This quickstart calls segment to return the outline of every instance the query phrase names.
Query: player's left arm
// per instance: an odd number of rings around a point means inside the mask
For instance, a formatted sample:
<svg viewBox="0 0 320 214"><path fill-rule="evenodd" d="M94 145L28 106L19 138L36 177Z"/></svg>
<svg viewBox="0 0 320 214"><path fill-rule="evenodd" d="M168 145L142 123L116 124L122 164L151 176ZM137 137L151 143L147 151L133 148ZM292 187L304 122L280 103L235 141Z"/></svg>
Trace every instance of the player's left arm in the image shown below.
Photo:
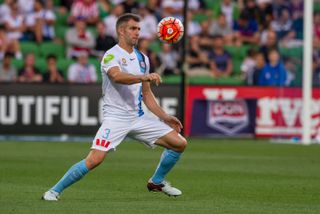
<svg viewBox="0 0 320 214"><path fill-rule="evenodd" d="M149 82L143 82L142 84L142 88L143 100L148 109L154 114L166 123L171 127L178 132L180 132L183 127L182 126L181 122L175 117L167 114L160 106L156 101L155 97L151 89L150 84Z"/></svg>

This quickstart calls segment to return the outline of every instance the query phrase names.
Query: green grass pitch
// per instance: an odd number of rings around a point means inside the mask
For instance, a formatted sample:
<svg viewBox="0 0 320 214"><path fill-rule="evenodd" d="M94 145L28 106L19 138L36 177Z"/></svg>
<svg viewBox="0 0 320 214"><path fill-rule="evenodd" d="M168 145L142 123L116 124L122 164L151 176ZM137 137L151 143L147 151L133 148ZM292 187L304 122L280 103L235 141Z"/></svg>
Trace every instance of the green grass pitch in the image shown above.
<svg viewBox="0 0 320 214"><path fill-rule="evenodd" d="M40 200L42 193L54 184L65 172L68 168L87 154L91 143L52 143L30 142L0 142L0 214L13 213L78 213L143 214L193 213L205 214L220 213L276 213L283 214L320 213L320 145L305 146L281 144L271 144L264 141L242 140L217 140L189 139L189 146L179 163L168 177L168 180L183 191L183 195L177 198L169 197L160 193L149 193L146 188L146 182L153 172L158 162L162 149L151 150L140 144L132 142L125 142L119 146L117 151L108 155L104 163L79 182L66 190L62 196L60 202L47 202Z"/></svg>

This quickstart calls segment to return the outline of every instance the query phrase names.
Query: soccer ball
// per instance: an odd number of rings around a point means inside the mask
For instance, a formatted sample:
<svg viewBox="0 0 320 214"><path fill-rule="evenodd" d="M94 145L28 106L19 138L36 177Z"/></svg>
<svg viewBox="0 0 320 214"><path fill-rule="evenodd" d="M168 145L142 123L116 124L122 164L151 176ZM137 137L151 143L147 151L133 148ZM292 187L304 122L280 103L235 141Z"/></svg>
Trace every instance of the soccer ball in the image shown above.
<svg viewBox="0 0 320 214"><path fill-rule="evenodd" d="M157 30L158 36L159 39L164 42L171 43L177 43L183 36L184 32L184 28L182 23L179 19L172 17L165 17L167 18L163 18L158 24Z"/></svg>

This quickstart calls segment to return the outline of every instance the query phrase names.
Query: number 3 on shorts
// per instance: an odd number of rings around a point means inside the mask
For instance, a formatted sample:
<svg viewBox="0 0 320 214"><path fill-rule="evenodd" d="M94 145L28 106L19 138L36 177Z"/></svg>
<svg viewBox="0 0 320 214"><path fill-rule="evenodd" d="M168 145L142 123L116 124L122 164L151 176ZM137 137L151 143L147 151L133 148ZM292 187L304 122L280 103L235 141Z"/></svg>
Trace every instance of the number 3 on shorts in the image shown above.
<svg viewBox="0 0 320 214"><path fill-rule="evenodd" d="M107 139L108 139L110 133L110 129L105 129L105 133L102 137L102 138Z"/></svg>

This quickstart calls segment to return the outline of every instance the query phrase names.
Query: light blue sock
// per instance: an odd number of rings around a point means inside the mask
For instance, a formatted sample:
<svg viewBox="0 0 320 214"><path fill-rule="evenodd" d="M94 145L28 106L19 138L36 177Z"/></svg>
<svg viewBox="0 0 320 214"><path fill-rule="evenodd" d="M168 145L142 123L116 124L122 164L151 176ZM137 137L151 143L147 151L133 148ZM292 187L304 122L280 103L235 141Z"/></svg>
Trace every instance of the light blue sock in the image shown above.
<svg viewBox="0 0 320 214"><path fill-rule="evenodd" d="M56 185L51 188L54 191L60 193L66 188L73 184L74 183L80 180L83 176L89 172L89 170L86 165L85 162L85 160L82 160L71 167L60 180Z"/></svg>
<svg viewBox="0 0 320 214"><path fill-rule="evenodd" d="M168 173L173 167L179 159L181 155L181 153L176 152L172 150L167 149L166 148L162 154L160 161L156 170L154 174L151 179L153 183L158 184L162 182Z"/></svg>

